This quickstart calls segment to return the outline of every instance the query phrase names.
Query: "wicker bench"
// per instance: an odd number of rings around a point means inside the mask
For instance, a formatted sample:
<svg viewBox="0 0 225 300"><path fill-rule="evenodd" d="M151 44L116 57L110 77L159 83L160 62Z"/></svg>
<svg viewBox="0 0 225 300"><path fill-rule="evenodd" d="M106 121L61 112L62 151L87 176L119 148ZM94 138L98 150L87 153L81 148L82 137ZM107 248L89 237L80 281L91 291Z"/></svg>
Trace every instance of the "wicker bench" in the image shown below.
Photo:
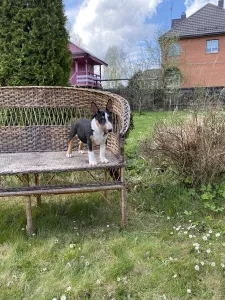
<svg viewBox="0 0 225 300"><path fill-rule="evenodd" d="M26 202L27 230L29 234L33 232L32 211L32 196L36 197L38 206L41 204L41 195L56 194L65 194L91 192L101 192L105 198L108 190L119 190L121 197L121 226L124 227L126 223L126 197L125 192L124 149L125 134L129 127L130 115L129 105L126 100L119 96L108 92L77 88L53 87L0 87L0 197L24 196ZM65 154L67 149L69 132L72 123L77 119L85 117L90 118L90 107L92 100L100 107L105 107L110 98L113 102L113 118L114 128L108 139L106 156L109 160L108 164L99 163L94 167L89 167L87 154L80 155L76 150L72 158L68 159Z"/></svg>

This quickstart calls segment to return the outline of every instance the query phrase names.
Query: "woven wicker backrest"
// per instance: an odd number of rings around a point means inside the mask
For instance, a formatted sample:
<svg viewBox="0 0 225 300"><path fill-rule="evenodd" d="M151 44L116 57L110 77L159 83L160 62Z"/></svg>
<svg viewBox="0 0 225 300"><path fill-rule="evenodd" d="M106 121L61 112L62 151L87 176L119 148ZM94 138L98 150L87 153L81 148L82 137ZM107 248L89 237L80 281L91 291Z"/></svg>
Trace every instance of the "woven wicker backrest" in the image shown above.
<svg viewBox="0 0 225 300"><path fill-rule="evenodd" d="M124 135L129 127L130 114L129 105L125 99L117 95L106 92L87 89L58 87L0 87L0 152L19 152L66 151L71 124L78 119L83 118L90 118L90 112L91 102L94 101L100 109L105 107L109 99L113 101L114 131L110 135L108 141L108 146L115 154L119 154L119 135Z"/></svg>

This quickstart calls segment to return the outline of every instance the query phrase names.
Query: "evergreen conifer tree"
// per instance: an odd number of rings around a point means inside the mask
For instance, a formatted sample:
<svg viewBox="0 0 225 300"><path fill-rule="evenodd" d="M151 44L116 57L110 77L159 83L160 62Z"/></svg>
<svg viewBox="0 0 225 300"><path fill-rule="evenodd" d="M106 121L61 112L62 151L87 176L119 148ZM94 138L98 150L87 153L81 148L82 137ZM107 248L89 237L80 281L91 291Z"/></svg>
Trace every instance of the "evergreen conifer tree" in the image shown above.
<svg viewBox="0 0 225 300"><path fill-rule="evenodd" d="M69 37L65 26L66 22L62 0L0 0L0 86L19 85L25 85L64 86L69 84L69 77L71 70L71 56L68 46Z"/></svg>

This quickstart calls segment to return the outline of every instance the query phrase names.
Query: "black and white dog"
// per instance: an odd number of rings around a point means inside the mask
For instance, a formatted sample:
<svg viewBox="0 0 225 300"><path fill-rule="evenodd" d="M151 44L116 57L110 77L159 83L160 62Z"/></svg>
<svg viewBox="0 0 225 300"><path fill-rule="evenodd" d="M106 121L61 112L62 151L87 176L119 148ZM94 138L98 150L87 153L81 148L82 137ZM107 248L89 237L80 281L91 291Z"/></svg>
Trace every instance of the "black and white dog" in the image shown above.
<svg viewBox="0 0 225 300"><path fill-rule="evenodd" d="M83 144L87 144L88 148L89 165L92 166L96 165L97 163L93 149L93 145L100 145L100 163L109 163L105 156L106 142L109 132L112 132L113 127L112 126L112 100L109 100L106 106L106 110L100 110L94 102L91 103L91 108L93 119L91 120L85 119L81 119L76 122L72 126L70 133L68 148L66 156L71 158L72 154L72 150L75 140L78 139L80 140L79 145L79 153L83 154Z"/></svg>

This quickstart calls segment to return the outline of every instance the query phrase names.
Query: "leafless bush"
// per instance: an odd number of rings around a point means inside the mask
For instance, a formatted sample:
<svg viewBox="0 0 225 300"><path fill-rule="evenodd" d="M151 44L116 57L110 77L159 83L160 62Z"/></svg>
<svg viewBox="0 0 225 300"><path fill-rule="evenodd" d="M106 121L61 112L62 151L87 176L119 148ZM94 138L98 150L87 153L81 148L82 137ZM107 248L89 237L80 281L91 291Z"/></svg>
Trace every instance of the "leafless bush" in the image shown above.
<svg viewBox="0 0 225 300"><path fill-rule="evenodd" d="M221 109L214 109L200 114L191 114L183 121L176 120L172 125L165 122L158 123L155 127L152 139L144 139L141 143L141 151L143 155L151 160L158 159L169 166L175 167L181 176L180 178L187 181L194 186L215 181L225 170L225 116Z"/></svg>

